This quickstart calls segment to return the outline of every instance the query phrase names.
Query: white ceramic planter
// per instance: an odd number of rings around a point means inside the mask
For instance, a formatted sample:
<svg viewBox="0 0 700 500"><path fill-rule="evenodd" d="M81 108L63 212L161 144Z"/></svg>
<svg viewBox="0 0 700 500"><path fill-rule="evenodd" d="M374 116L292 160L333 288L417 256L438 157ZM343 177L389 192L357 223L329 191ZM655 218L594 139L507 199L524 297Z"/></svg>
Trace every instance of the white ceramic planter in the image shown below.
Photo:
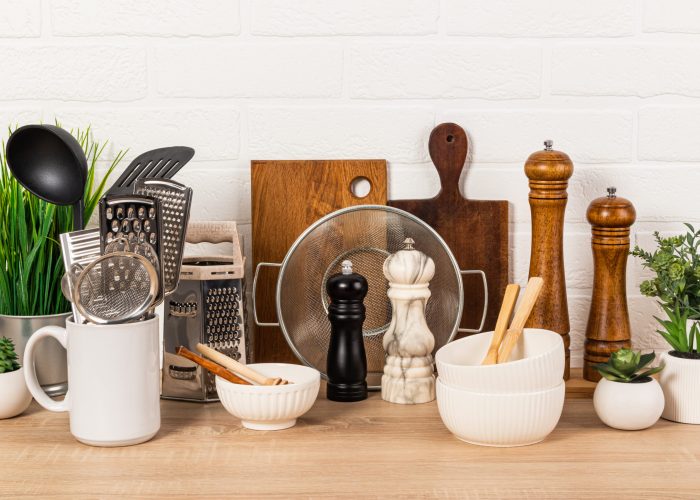
<svg viewBox="0 0 700 500"><path fill-rule="evenodd" d="M665 364L665 368L659 373L659 381L665 397L665 406L662 415L664 419L682 423L695 424L700 424L700 360L679 358L666 352L661 355L661 359Z"/></svg>
<svg viewBox="0 0 700 500"><path fill-rule="evenodd" d="M18 370L0 374L0 419L10 418L18 415L24 412L28 407L31 402L32 397L26 385L24 374L24 368Z"/></svg>
<svg viewBox="0 0 700 500"><path fill-rule="evenodd" d="M597 385L593 399L595 410L599 418L607 425L614 428L624 430L641 430L652 426L658 421L664 408L664 395L658 382L652 379L647 382L629 383L615 382L602 378Z"/></svg>

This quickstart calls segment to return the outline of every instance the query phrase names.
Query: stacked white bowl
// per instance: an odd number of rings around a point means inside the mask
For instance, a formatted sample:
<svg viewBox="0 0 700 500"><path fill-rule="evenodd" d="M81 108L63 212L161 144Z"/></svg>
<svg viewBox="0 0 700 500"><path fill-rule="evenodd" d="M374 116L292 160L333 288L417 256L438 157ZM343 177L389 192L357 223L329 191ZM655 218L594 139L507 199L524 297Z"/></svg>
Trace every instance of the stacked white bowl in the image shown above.
<svg viewBox="0 0 700 500"><path fill-rule="evenodd" d="M473 444L506 447L533 444L541 441L555 429L562 412L565 394L565 387L563 379L565 360L562 338L558 333L540 329L525 329L508 362L494 365L481 365L490 344L493 332L488 332L464 338L450 343L438 350L435 357L438 371L436 393L440 415L447 428L459 439Z"/></svg>

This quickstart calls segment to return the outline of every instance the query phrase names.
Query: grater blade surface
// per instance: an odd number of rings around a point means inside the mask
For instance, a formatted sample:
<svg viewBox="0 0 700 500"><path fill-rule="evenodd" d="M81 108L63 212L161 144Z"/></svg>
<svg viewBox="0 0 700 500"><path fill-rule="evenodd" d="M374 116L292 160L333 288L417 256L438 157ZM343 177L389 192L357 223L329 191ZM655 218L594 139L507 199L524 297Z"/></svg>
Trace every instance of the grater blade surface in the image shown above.
<svg viewBox="0 0 700 500"><path fill-rule="evenodd" d="M100 239L100 230L97 228L92 229L75 231L61 234L60 238L62 253L62 258L66 272L70 272L76 265L84 268L101 256ZM71 303L75 323L79 324L83 323L85 319L80 313L74 303Z"/></svg>
<svg viewBox="0 0 700 500"><path fill-rule="evenodd" d="M192 196L192 189L172 180L160 179L137 179L135 186L135 194L150 196L160 200L162 213L161 220L162 227L160 236L161 240L160 251L163 270L163 281L164 295L170 295L177 287L179 280L185 241L185 235L189 218Z"/></svg>

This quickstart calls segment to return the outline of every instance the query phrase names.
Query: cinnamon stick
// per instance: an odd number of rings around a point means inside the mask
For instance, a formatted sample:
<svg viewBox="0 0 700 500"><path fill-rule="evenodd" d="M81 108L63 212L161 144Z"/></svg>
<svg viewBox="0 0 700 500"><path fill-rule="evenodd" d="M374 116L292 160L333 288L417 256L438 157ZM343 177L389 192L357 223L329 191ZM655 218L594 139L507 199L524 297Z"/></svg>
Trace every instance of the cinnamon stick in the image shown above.
<svg viewBox="0 0 700 500"><path fill-rule="evenodd" d="M205 359L190 351L183 346L179 346L176 351L176 354L192 361L213 373L230 382L243 385L252 385L251 383L237 376L229 371L225 368L212 361Z"/></svg>
<svg viewBox="0 0 700 500"><path fill-rule="evenodd" d="M196 346L197 350L207 358L221 365L230 371L246 378L259 385L287 385L289 382L278 377L274 378L267 377L247 366L199 342Z"/></svg>

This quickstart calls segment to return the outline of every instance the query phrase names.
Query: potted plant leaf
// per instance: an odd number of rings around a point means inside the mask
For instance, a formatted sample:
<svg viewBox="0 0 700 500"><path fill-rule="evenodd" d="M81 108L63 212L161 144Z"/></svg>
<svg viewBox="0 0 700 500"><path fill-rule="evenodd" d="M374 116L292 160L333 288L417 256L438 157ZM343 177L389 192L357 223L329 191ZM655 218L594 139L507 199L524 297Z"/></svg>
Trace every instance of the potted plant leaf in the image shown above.
<svg viewBox="0 0 700 500"><path fill-rule="evenodd" d="M643 267L655 272L655 277L641 283L640 288L643 295L656 298L666 317L656 319L662 328L657 331L672 348L663 354L661 358L666 367L660 375L659 380L665 396L665 406L662 417L669 420L685 423L700 424L700 329L698 323L700 316L700 255L698 251L700 244L700 231L696 231L692 225L686 224L688 230L685 234L662 238L657 231L654 235L657 247L653 253L644 250L637 246L631 254L641 259Z"/></svg>
<svg viewBox="0 0 700 500"><path fill-rule="evenodd" d="M41 200L24 189L12 175L7 165L3 140L2 155L0 159L0 335L8 337L14 342L18 356L22 357L25 345L30 335L41 327L50 325L63 326L70 313L69 304L62 294L60 283L64 272L59 237L61 233L72 230L72 207L59 207ZM88 162L88 172L85 191L85 220L89 219L105 189L107 179L126 153L120 150L107 168L101 182L97 182L96 169L107 144L94 140L90 128L82 130L71 131L85 152ZM44 388L51 396L65 393L67 377L65 353L57 342L45 341L38 349L37 356L45 362L37 363L37 377ZM8 135L13 131L8 128Z"/></svg>
<svg viewBox="0 0 700 500"><path fill-rule="evenodd" d="M25 411L31 402L32 398L30 393L27 388L24 377L23 369L17 360L17 355L12 341L3 336L0 340L0 419L10 418L20 414Z"/></svg>
<svg viewBox="0 0 700 500"><path fill-rule="evenodd" d="M602 376L596 387L594 394L594 407L599 418L607 425L614 428L625 430L638 430L647 428L655 424L661 415L664 408L664 396L659 383L650 376L663 370L663 365L655 367L648 367L655 358L655 353L645 354L628 349L621 349L611 354L607 363L600 363L594 366Z"/></svg>

